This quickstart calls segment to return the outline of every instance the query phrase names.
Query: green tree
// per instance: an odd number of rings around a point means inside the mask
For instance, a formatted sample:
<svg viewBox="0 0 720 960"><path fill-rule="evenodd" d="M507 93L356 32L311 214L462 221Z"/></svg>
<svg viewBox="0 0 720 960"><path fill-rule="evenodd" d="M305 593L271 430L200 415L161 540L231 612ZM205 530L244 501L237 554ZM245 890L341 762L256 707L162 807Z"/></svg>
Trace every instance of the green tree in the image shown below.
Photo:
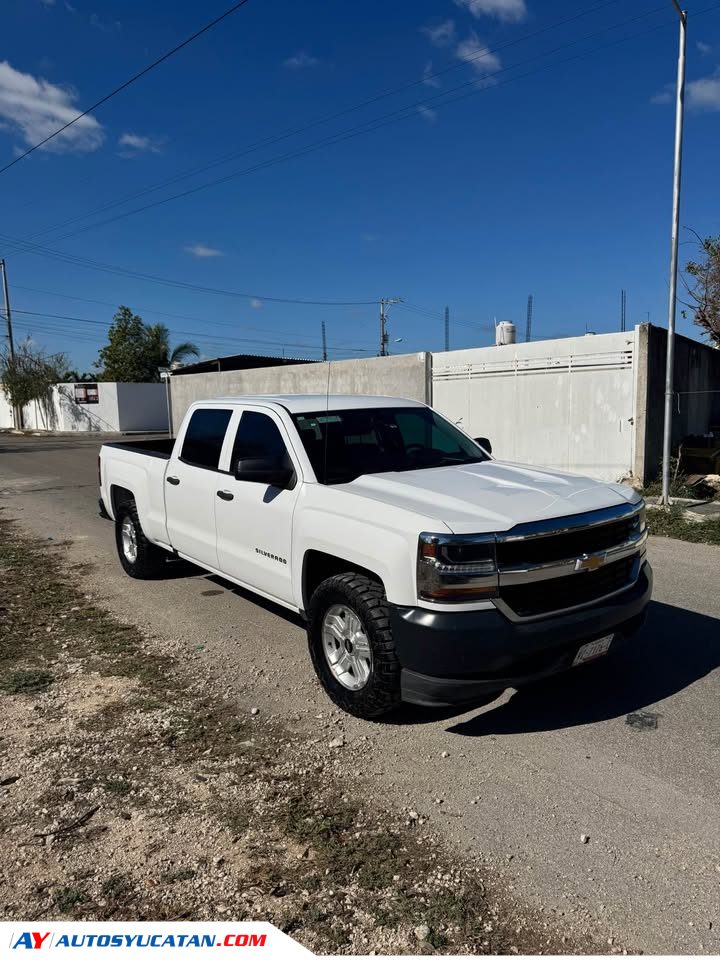
<svg viewBox="0 0 720 960"><path fill-rule="evenodd" d="M159 382L159 368L182 362L186 357L199 355L198 347L189 342L184 342L172 349L170 345L170 332L163 324L147 325L127 306L120 306L113 319L113 323L109 331L107 345L101 349L95 366L100 370L99 379L107 381L130 382Z"/></svg>
<svg viewBox="0 0 720 960"><path fill-rule="evenodd" d="M43 408L50 427L52 416L52 389L56 384L67 380L68 370L67 358L65 354L46 354L41 349L34 347L29 339L18 345L12 358L8 352L0 357L0 384L10 403L18 413L17 426L22 426L22 410L28 404L35 401Z"/></svg>
<svg viewBox="0 0 720 960"><path fill-rule="evenodd" d="M95 365L100 371L99 379L106 381L131 382L150 382L158 380L157 367L153 365L153 356L147 329L140 316L134 314L128 306L120 306L114 317L108 335L108 343L99 352L98 360Z"/></svg>
<svg viewBox="0 0 720 960"><path fill-rule="evenodd" d="M692 309L694 321L702 330L704 334L715 347L720 347L720 235L702 239L695 233L698 242L700 255L697 261L691 261L686 265L685 272L687 276L683 278L686 291L690 301L687 305Z"/></svg>
<svg viewBox="0 0 720 960"><path fill-rule="evenodd" d="M197 358L200 354L199 350L194 343L187 341L180 343L171 349L170 342L170 332L164 324L157 323L146 327L154 356L158 367L170 367L181 364L190 358Z"/></svg>

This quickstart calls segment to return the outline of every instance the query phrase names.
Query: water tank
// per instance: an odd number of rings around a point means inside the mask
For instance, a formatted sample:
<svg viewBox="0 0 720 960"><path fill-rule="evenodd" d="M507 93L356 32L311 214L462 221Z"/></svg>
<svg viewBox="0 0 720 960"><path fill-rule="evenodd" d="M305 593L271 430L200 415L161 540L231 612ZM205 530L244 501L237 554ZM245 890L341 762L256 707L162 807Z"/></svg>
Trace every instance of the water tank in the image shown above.
<svg viewBox="0 0 720 960"><path fill-rule="evenodd" d="M496 345L507 345L516 343L516 329L515 324L509 321L502 321L496 325Z"/></svg>

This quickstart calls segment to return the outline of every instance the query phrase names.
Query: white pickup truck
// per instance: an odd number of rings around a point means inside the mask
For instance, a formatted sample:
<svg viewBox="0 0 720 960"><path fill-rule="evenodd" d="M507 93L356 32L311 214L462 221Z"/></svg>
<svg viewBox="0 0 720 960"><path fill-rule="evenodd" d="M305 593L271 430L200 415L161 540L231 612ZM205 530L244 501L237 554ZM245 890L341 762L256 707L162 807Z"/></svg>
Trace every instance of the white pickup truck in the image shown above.
<svg viewBox="0 0 720 960"><path fill-rule="evenodd" d="M136 578L160 577L173 557L181 557L296 612L306 619L311 659L320 682L335 703L354 715L376 719L404 701L422 705L473 704L492 691L511 687L593 659L620 646L642 626L653 577L647 560L644 500L629 487L493 460L488 440L474 440L434 410L420 403L391 397L294 395L233 397L195 403L189 408L176 439L103 444L100 455L101 512L115 521L117 548L125 572Z"/></svg>

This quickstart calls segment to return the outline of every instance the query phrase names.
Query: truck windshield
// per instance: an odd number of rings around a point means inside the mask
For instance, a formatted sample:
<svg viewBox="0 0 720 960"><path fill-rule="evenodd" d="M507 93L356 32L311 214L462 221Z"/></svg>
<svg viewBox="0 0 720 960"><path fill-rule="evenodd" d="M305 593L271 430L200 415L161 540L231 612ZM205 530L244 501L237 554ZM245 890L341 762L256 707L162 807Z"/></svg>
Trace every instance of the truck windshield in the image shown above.
<svg viewBox="0 0 720 960"><path fill-rule="evenodd" d="M489 458L477 444L461 431L426 407L400 407L396 408L368 408L297 414L293 418L307 453L319 482L328 484L348 482L362 475L387 472L415 470L482 462Z"/></svg>

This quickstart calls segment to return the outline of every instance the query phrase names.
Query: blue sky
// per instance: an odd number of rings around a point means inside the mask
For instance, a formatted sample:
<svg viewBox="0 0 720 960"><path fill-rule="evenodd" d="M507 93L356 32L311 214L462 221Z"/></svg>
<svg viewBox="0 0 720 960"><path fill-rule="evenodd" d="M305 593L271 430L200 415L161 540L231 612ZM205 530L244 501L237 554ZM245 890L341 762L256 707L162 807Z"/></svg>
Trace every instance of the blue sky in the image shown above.
<svg viewBox="0 0 720 960"><path fill-rule="evenodd" d="M164 321L176 340L194 338L207 356L241 351L319 357L321 320L326 320L331 358L377 353L377 299L402 296L409 305L389 311L393 352L443 348L442 309L451 306L453 347L488 344L493 319L513 319L523 333L527 294L535 295L535 337L618 330L621 288L627 288L627 322L666 322L674 113L671 93L677 53L677 21L671 3L553 0L415 0L411 3L254 0L72 129L1 175L0 254L7 260L17 338L28 334L49 350L66 350L75 366L89 370L117 304L125 302L150 322ZM125 0L17 0L4 13L0 74L0 162L1 166L224 10L227 4ZM720 4L701 0L689 18L688 93L682 222L702 235L720 232L717 168L720 125ZM70 224L70 220L231 155L235 159ZM150 209L100 224L155 200L240 172L225 182ZM96 268L98 264L200 287L237 293L237 297L154 282ZM276 303L272 298L358 303L342 306ZM279 140L282 135L340 112L341 116ZM679 319L679 332L697 336L692 323ZM358 130L337 144L318 142ZM686 241L680 260L693 253Z"/></svg>

